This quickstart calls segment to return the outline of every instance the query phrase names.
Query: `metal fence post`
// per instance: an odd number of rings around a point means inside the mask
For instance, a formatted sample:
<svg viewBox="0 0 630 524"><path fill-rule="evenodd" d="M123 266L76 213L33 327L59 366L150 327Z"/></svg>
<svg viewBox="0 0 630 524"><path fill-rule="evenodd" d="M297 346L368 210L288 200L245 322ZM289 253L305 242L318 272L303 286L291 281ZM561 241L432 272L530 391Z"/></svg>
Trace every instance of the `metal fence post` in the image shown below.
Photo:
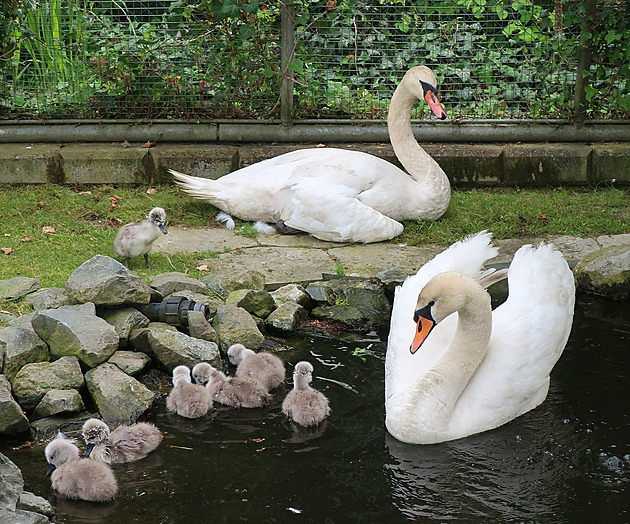
<svg viewBox="0 0 630 524"><path fill-rule="evenodd" d="M290 66L293 61L294 49L295 10L290 4L290 0L286 2L281 2L281 66L280 109L281 121L283 125L291 126L293 122L293 73L290 69Z"/></svg>
<svg viewBox="0 0 630 524"><path fill-rule="evenodd" d="M597 0L585 0L585 17L582 26L578 59L574 101L574 125L579 128L584 126L586 115L587 102L585 88L589 80L583 76L583 72L589 70L591 64L592 54L592 23L595 19L597 10Z"/></svg>

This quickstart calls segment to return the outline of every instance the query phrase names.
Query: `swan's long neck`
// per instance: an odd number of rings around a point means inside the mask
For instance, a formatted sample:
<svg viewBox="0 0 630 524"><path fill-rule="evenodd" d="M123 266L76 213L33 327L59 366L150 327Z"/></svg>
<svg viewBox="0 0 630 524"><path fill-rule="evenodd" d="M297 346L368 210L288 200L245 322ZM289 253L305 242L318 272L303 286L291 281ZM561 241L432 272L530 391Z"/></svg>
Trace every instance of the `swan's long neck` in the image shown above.
<svg viewBox="0 0 630 524"><path fill-rule="evenodd" d="M419 182L429 181L448 186L448 179L438 164L416 141L411 125L411 111L417 98L404 87L402 82L396 89L392 97L388 114L388 129L392 146L398 159L413 179Z"/></svg>
<svg viewBox="0 0 630 524"><path fill-rule="evenodd" d="M449 424L456 404L484 357L487 350L491 333L492 315L489 296L482 288L468 290L468 297L464 306L458 310L458 326L450 346L435 366L423 377L409 388L399 420L402 434L413 434L418 443L432 443L444 440L443 436L448 433Z"/></svg>

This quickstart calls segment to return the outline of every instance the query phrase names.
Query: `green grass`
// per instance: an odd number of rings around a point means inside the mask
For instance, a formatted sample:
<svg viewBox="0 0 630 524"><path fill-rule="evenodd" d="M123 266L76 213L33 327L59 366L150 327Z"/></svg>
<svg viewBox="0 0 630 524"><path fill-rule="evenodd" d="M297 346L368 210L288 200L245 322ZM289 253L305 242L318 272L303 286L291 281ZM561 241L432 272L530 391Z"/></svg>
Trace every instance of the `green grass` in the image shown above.
<svg viewBox="0 0 630 524"><path fill-rule="evenodd" d="M153 206L166 208L168 227L221 227L214 220L217 210L210 205L187 196L173 186L158 187L156 194L147 194L146 187L138 188L102 186L74 188L55 185L25 186L1 185L0 190L0 248L11 248L10 254L0 253L0 280L18 276L39 277L41 287L62 286L75 268L96 254L114 256L112 246L119 224L143 220ZM566 189L539 190L503 189L480 189L468 191L453 191L451 204L446 214L436 222L406 222L404 233L390 242L418 245L429 243L451 243L469 234L485 229L491 230L496 238L509 238L556 234L586 237L630 232L630 190L607 188L593 191ZM166 255L155 253L150 256L151 268L145 269L141 258L132 260L132 269L143 278L166 271L180 271L198 278L204 274L196 268L200 259L217 256L216 252L203 253ZM237 222L237 228L250 237L255 233L248 224ZM23 312L20 305L0 302L0 308ZM42 232L45 226L55 227L55 233ZM121 197L114 209L110 197Z"/></svg>

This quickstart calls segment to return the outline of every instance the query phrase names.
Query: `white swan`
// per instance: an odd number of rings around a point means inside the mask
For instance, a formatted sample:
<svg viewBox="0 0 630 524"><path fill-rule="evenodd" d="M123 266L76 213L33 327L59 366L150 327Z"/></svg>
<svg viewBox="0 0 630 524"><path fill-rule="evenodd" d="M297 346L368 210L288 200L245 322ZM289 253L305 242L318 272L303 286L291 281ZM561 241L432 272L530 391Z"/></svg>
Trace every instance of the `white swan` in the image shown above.
<svg viewBox="0 0 630 524"><path fill-rule="evenodd" d="M375 242L393 238L404 230L400 220L437 219L447 210L450 199L450 186L448 178L438 164L416 143L411 126L411 111L416 98L425 99L436 116L444 120L446 115L436 96L436 77L427 66L415 66L406 73L393 95L388 115L388 128L392 145L398 158L409 174L383 159L361 152L331 148L304 149L284 154L241 169L215 180L194 177L170 170L177 181L189 194L206 201L224 211L241 219L275 224L278 231L285 232L285 227L306 232L320 239L330 241ZM223 222L231 219L222 214Z"/></svg>
<svg viewBox="0 0 630 524"><path fill-rule="evenodd" d="M408 443L427 444L453 440L497 427L538 406L546 397L549 386L549 374L565 347L572 325L575 295L573 275L562 255L553 245L524 246L517 251L508 271L509 296L503 304L492 312L489 295L483 288L496 280L495 275L482 271L482 263L498 254L490 244L491 235L484 232L455 244L426 264L396 290L385 367L386 427L395 438Z"/></svg>

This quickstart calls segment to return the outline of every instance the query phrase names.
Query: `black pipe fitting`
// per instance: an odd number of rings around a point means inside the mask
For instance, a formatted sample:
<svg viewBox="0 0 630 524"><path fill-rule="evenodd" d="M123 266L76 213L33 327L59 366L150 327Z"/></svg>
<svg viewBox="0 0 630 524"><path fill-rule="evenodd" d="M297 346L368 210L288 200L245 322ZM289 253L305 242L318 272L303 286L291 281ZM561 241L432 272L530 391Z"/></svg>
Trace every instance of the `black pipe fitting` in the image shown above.
<svg viewBox="0 0 630 524"><path fill-rule="evenodd" d="M176 326L188 326L188 311L201 311L206 319L210 321L210 310L209 303L199 303L189 300L182 296L171 296L161 302L149 303L145 310L145 314L149 320L164 322Z"/></svg>

